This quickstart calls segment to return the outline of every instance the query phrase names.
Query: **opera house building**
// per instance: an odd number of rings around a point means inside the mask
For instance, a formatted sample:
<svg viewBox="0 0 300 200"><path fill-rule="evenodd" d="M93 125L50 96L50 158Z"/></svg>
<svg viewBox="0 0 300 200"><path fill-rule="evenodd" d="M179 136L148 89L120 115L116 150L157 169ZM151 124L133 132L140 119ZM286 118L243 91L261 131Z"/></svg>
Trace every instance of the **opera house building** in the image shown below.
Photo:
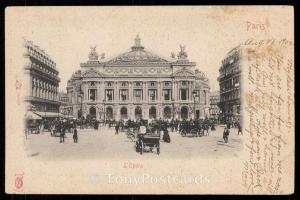
<svg viewBox="0 0 300 200"><path fill-rule="evenodd" d="M209 117L210 97L209 90L210 92L209 82L204 73L196 69L196 63L189 61L184 46L180 46L180 50L176 58L173 53L169 60L156 55L148 51L142 46L139 36L136 36L134 43L129 52L126 52L114 58L102 62L104 56L100 57L96 51L96 47L91 48L88 61L79 65L81 69L74 72L67 84L67 91L69 102L72 107L73 116L76 118L92 116L98 120L113 119L117 120L124 119L129 119L134 120L142 118L143 119L179 119L202 118Z"/></svg>

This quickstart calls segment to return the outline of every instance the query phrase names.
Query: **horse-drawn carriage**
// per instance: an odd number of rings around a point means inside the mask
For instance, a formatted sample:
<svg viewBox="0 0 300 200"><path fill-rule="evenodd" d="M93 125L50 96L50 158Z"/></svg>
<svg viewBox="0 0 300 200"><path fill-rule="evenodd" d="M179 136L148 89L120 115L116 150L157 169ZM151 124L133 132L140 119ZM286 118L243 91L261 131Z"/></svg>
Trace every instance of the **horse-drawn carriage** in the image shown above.
<svg viewBox="0 0 300 200"><path fill-rule="evenodd" d="M193 137L199 137L204 136L204 130L208 134L209 125L206 123L199 123L195 122L193 123L185 121L180 123L179 130L180 134L184 137L189 135Z"/></svg>
<svg viewBox="0 0 300 200"><path fill-rule="evenodd" d="M137 134L136 147L136 151L139 152L141 153L139 154L143 154L144 150L148 147L151 153L153 149L156 148L156 152L159 156L160 152L160 135L154 134L149 134L145 126L141 126L140 129L139 133Z"/></svg>

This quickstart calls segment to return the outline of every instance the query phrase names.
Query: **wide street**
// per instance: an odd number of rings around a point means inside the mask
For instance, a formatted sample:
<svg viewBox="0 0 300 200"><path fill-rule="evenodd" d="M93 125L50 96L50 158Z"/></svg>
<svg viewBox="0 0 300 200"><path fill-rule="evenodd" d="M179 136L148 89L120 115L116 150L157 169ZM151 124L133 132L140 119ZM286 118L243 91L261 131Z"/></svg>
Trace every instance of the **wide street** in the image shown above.
<svg viewBox="0 0 300 200"><path fill-rule="evenodd" d="M120 132L117 136L114 131L114 128L100 127L99 130L89 129L78 129L78 143L73 143L72 133L66 133L65 143L59 143L59 137L51 137L49 132L44 132L40 134L34 134L28 135L26 142L26 149L27 155L33 159L61 159L65 160L113 158L161 158L191 158L196 156L205 158L207 156L216 158L221 157L237 157L242 147L242 143L243 135L237 135L237 129L231 127L228 144L225 144L222 138L222 133L225 126L217 126L215 131L210 131L209 136L197 137L183 137L179 134L174 132L170 132L171 143L160 142L161 151L160 155L156 155L156 149L151 152L146 152L142 155L141 155L135 151L135 142L130 141L124 132Z"/></svg>

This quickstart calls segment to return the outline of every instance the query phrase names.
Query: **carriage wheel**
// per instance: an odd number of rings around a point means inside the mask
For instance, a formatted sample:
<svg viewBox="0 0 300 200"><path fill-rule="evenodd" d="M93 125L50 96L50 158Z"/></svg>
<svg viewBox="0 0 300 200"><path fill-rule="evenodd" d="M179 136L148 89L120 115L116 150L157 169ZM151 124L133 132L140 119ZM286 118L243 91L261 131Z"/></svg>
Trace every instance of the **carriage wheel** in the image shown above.
<svg viewBox="0 0 300 200"><path fill-rule="evenodd" d="M141 156L143 153L144 145L142 141L141 143L140 152Z"/></svg>
<svg viewBox="0 0 300 200"><path fill-rule="evenodd" d="M159 156L160 152L160 143L157 143L156 146L157 153Z"/></svg>
<svg viewBox="0 0 300 200"><path fill-rule="evenodd" d="M137 141L136 143L136 148L135 146L136 152L139 152L139 145Z"/></svg>
<svg viewBox="0 0 300 200"><path fill-rule="evenodd" d="M193 129L192 128L191 133L193 136L197 136L197 131Z"/></svg>

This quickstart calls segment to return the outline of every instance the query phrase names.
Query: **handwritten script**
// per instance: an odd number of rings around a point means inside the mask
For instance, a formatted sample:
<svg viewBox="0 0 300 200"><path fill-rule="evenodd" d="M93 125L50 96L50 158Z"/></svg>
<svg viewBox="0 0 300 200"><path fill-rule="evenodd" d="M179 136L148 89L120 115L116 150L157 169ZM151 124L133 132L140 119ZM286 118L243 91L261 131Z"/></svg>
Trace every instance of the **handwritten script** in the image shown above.
<svg viewBox="0 0 300 200"><path fill-rule="evenodd" d="M263 40L249 39L243 43L243 63L245 91L244 93L245 131L247 139L245 144L248 156L246 161L244 161L244 168L242 174L242 183L246 191L250 193L282 194L282 185L286 184L285 179L286 173L284 171L286 166L294 163L288 163L288 153L287 149L290 148L287 140L291 138L294 134L293 130L294 96L294 82L293 43L285 39L269 39Z"/></svg>

